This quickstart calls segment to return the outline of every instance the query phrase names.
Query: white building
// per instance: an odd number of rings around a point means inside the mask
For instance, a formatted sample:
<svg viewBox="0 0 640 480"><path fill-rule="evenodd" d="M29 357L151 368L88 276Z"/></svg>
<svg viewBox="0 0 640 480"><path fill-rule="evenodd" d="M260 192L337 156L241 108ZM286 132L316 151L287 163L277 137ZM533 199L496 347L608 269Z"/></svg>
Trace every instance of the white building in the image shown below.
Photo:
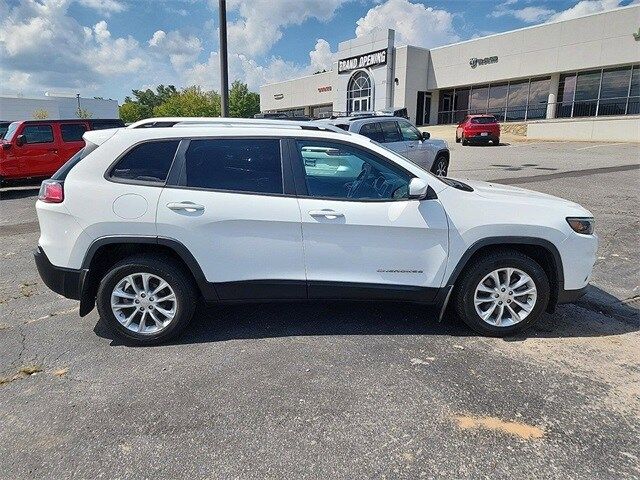
<svg viewBox="0 0 640 480"><path fill-rule="evenodd" d="M78 104L82 110L86 110L92 119L114 119L119 118L118 102L116 100L87 98L46 96L36 98L32 98L0 95L0 121L32 120L41 115L46 114L46 119L72 119L77 118Z"/></svg>
<svg viewBox="0 0 640 480"><path fill-rule="evenodd" d="M261 108L262 112L280 112L317 117L346 112L406 108L412 121L419 125L448 124L456 123L470 113L492 113L501 121L528 122L529 136L545 138L624 140L640 140L640 4L564 21L553 22L430 49L408 46L395 46L393 30L339 43L337 60L331 71L260 87Z"/></svg>

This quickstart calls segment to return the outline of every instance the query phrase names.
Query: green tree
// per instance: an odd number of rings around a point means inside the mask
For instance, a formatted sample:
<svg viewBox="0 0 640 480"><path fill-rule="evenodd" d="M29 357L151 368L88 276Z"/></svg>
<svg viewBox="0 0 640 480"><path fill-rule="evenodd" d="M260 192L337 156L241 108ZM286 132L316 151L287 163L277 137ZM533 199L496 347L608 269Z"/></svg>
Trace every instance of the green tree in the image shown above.
<svg viewBox="0 0 640 480"><path fill-rule="evenodd" d="M155 93L152 89L140 90L132 90L133 99L128 96L125 99L125 103L134 102L139 105L139 112L141 116L137 120L152 117L154 108L162 104L167 101L173 96L179 94L175 86L171 85L166 86L161 84L157 86Z"/></svg>
<svg viewBox="0 0 640 480"><path fill-rule="evenodd" d="M119 115L122 120L126 123L132 123L140 120L147 117L144 116L143 109L140 104L130 99L124 102L119 108Z"/></svg>
<svg viewBox="0 0 640 480"><path fill-rule="evenodd" d="M260 101L259 94L249 91L246 84L236 80L232 84L229 94L229 113L231 117L250 118L260 111Z"/></svg>
<svg viewBox="0 0 640 480"><path fill-rule="evenodd" d="M199 86L188 87L177 93L171 96L165 102L153 108L153 116L196 117L200 116L207 117L220 116L220 98L218 93L214 91L203 91Z"/></svg>
<svg viewBox="0 0 640 480"><path fill-rule="evenodd" d="M36 109L32 114L34 119L48 119L49 117L49 113L47 110L43 109Z"/></svg>

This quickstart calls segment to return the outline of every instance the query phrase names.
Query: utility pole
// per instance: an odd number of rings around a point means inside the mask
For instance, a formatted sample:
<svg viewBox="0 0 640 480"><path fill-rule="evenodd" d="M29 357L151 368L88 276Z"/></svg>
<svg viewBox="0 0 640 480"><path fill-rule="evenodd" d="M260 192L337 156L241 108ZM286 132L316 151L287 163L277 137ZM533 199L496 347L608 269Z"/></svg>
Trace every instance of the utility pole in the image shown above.
<svg viewBox="0 0 640 480"><path fill-rule="evenodd" d="M221 93L221 117L229 117L228 98L228 67L227 44L227 32L226 9L226 0L219 0L219 28L220 58Z"/></svg>

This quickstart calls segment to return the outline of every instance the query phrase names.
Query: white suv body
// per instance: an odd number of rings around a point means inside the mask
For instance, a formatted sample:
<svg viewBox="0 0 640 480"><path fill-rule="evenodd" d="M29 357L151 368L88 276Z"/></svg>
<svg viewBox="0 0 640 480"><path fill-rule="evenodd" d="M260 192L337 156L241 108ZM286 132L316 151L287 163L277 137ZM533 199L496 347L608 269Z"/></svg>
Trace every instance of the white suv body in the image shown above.
<svg viewBox="0 0 640 480"><path fill-rule="evenodd" d="M182 122L171 128L128 128L85 133L87 147L43 185L36 205L41 231L35 262L45 283L56 292L81 301L80 315L88 314L96 302L102 318L120 334L140 343L160 342L178 333L190 319L197 296L207 301L243 301L324 299L398 300L437 305L443 313L451 295L457 314L474 329L488 335L507 335L529 326L544 310L552 311L556 303L573 300L583 294L594 264L597 245L590 213L577 204L551 196L506 186L437 178L406 159L361 136L329 129L318 124L202 120L202 124Z"/></svg>

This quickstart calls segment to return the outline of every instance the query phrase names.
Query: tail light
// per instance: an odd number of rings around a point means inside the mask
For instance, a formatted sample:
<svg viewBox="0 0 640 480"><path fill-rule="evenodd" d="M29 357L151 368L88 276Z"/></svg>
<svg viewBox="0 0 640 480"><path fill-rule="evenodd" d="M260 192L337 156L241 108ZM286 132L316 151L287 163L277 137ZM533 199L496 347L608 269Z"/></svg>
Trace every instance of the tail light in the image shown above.
<svg viewBox="0 0 640 480"><path fill-rule="evenodd" d="M38 197L38 199L46 203L59 203L63 202L64 198L64 193L63 182L54 180L44 180L41 185Z"/></svg>

